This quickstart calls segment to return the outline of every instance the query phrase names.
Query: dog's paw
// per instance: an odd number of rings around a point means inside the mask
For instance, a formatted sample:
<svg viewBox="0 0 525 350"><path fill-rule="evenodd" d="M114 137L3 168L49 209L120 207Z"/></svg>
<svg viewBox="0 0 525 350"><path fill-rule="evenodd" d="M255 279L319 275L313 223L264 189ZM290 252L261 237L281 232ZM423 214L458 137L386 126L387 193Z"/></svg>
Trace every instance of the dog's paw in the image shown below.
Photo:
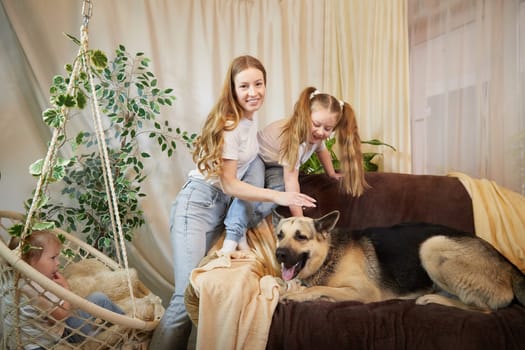
<svg viewBox="0 0 525 350"><path fill-rule="evenodd" d="M286 291L289 292L296 292L303 291L305 288L302 284L300 280L296 279L291 280L287 281L286 282Z"/></svg>
<svg viewBox="0 0 525 350"><path fill-rule="evenodd" d="M301 292L306 288L302 284L300 280L296 279L285 281L284 280L280 278L276 278L277 283L279 287L279 291L280 295L283 295L287 293L297 292Z"/></svg>
<svg viewBox="0 0 525 350"><path fill-rule="evenodd" d="M285 302L291 301L300 302L318 300L319 296L309 293L304 292L305 287L301 287L301 288L302 289L291 292L287 292L282 295L281 294L280 301Z"/></svg>
<svg viewBox="0 0 525 350"><path fill-rule="evenodd" d="M322 296L321 296L317 299L320 300L330 302L334 302L338 301L334 298L329 296L324 295Z"/></svg>
<svg viewBox="0 0 525 350"><path fill-rule="evenodd" d="M286 293L282 295L281 294L280 301L283 302L290 302L294 301L297 302L301 302L309 300L309 298L307 298L305 294L294 292L290 292L292 293Z"/></svg>
<svg viewBox="0 0 525 350"><path fill-rule="evenodd" d="M437 294L427 294L421 296L416 299L415 303L418 305L425 305L433 303L439 304L443 304L446 299L442 296Z"/></svg>
<svg viewBox="0 0 525 350"><path fill-rule="evenodd" d="M416 297L415 303L418 305L425 305L430 303L433 302L429 300L428 295L424 295L417 298Z"/></svg>

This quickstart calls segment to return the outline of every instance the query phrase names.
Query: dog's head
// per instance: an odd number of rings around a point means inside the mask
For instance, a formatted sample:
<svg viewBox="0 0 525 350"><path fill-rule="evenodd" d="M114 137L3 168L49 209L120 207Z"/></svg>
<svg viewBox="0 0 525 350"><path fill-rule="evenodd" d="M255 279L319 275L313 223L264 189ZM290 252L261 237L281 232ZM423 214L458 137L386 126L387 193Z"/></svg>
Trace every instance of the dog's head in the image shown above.
<svg viewBox="0 0 525 350"><path fill-rule="evenodd" d="M329 235L330 231L334 228L340 216L339 211L333 211L320 218L315 219L307 217L293 217L285 218L274 210L273 213L273 223L277 240L276 258L281 265L283 280L287 281L297 277L300 279L306 279L315 273L322 265L325 259L330 246Z"/></svg>

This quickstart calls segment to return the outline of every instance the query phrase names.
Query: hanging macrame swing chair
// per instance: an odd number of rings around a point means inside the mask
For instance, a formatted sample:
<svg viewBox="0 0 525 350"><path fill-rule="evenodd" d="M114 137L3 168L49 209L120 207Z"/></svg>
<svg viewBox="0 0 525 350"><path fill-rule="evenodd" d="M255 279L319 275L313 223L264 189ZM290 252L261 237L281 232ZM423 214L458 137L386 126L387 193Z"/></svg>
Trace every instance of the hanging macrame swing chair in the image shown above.
<svg viewBox="0 0 525 350"><path fill-rule="evenodd" d="M2 336L0 349L38 349L147 349L152 334L164 312L160 299L141 283L134 269L128 267L126 249L119 216L118 209L98 105L95 96L91 104L105 180L109 209L111 215L117 255L118 263L78 238L60 229L52 229L63 241L62 251L68 252L59 256L64 275L67 279L70 289L65 288L40 273L21 259L20 246L14 249L5 244L9 236L8 229L13 225L25 222L22 240L27 237L42 189L46 187L49 170L57 152L58 131L54 131L36 188L32 203L27 215L0 210L0 311L3 319L0 330ZM67 329L64 321L54 319L51 315L64 299L70 303L72 315L83 320L84 324L91 324L96 331L88 334L80 333L79 329ZM84 297L94 291L103 292L127 314L123 315L94 304ZM91 13L91 1L84 0L82 12L84 19L81 29L81 44L79 56L87 51L87 26ZM51 335L57 329L66 329L63 335L50 339ZM72 75L78 74L82 60L77 60ZM73 342L74 335L81 335ZM92 89L94 84L89 73Z"/></svg>

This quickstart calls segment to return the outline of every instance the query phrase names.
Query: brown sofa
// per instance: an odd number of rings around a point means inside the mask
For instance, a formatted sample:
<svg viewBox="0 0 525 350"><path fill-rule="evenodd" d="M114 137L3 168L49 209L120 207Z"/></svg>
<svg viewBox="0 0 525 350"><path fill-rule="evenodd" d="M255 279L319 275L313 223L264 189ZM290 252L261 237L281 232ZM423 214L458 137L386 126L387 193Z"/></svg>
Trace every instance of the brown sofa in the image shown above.
<svg viewBox="0 0 525 350"><path fill-rule="evenodd" d="M413 300L389 300L389 301L366 304L351 301L334 303L323 301L298 303L294 302L279 303L273 315L266 349L482 349L523 349L525 345L525 307L515 302L509 307L490 314L475 313L433 304L424 306L416 305ZM441 224L462 230L475 233L472 202L462 183L456 177L381 173L367 173L367 180L372 187L358 199L341 194L337 183L324 175L309 175L301 177L301 189L318 200L317 208L307 210L304 214L316 218L337 208L342 214L338 225L356 229L377 226L387 226L403 222L428 222ZM281 214L287 215L287 209L279 208Z"/></svg>

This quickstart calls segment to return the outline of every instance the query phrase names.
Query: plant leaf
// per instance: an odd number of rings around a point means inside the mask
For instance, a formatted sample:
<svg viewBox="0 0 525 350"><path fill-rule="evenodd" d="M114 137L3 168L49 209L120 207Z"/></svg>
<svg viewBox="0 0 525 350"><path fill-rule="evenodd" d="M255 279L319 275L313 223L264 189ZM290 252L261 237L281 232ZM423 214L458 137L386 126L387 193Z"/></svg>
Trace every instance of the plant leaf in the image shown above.
<svg viewBox="0 0 525 350"><path fill-rule="evenodd" d="M40 222L33 224L32 229L35 230L51 230L56 228L55 223L53 222Z"/></svg>
<svg viewBox="0 0 525 350"><path fill-rule="evenodd" d="M29 167L29 173L34 176L40 176L42 171L44 161L43 159L39 159L31 164Z"/></svg>
<svg viewBox="0 0 525 350"><path fill-rule="evenodd" d="M81 44L80 40L73 36L73 35L66 33L63 34L67 37L72 41L79 46L81 45Z"/></svg>

